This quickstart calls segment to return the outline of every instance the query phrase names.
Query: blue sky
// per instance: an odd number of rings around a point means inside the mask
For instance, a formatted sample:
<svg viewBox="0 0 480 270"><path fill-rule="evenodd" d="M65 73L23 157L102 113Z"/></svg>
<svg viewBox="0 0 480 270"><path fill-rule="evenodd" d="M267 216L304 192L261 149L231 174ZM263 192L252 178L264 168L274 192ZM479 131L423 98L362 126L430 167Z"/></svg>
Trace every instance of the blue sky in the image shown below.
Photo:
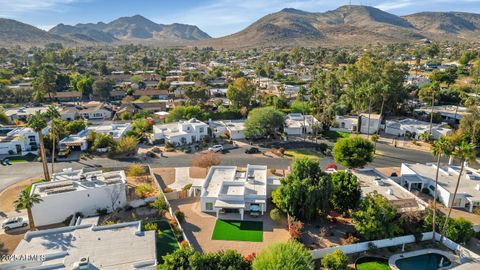
<svg viewBox="0 0 480 270"><path fill-rule="evenodd" d="M215 0L128 0L0 0L0 17L10 18L34 25L43 29L48 29L59 23L71 24L102 21L108 22L122 16L128 16L140 14L158 23L171 23L176 22L196 25L212 36L217 37L237 32L268 13L272 13L288 7L317 12L331 10L341 5L348 4L350 0ZM361 4L374 6L386 11L399 15L403 15L421 11L462 11L480 13L480 0L397 0L393 1L379 0L352 0L352 4Z"/></svg>

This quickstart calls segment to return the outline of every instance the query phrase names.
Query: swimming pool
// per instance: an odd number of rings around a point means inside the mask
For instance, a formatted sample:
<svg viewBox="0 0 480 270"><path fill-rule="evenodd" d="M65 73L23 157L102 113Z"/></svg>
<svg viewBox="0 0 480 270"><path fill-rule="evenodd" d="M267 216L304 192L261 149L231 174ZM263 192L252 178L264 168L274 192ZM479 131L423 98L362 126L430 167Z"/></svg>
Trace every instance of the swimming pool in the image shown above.
<svg viewBox="0 0 480 270"><path fill-rule="evenodd" d="M392 256L389 260L390 266L396 266L392 269L407 270L429 270L448 269L452 264L453 259L451 255L439 250L433 249L427 249L425 250L420 250Z"/></svg>

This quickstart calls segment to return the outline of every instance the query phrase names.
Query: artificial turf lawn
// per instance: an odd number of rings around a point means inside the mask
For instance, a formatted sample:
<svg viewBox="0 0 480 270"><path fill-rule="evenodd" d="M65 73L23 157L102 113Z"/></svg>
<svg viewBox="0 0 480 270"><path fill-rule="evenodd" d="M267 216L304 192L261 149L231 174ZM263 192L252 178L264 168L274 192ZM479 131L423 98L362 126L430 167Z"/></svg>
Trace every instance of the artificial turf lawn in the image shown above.
<svg viewBox="0 0 480 270"><path fill-rule="evenodd" d="M174 234L168 222L164 221L158 221L157 224L157 233L156 231L157 236L156 243L157 259L159 263L163 262L162 256L173 252L179 248L179 246Z"/></svg>
<svg viewBox="0 0 480 270"><path fill-rule="evenodd" d="M390 266L386 263L382 262L365 262L357 265L356 268L358 270L391 270Z"/></svg>
<svg viewBox="0 0 480 270"><path fill-rule="evenodd" d="M237 221L223 220L217 219L215 225L212 236L212 240L227 240L240 241L259 242L263 241L263 222L245 221Z"/></svg>

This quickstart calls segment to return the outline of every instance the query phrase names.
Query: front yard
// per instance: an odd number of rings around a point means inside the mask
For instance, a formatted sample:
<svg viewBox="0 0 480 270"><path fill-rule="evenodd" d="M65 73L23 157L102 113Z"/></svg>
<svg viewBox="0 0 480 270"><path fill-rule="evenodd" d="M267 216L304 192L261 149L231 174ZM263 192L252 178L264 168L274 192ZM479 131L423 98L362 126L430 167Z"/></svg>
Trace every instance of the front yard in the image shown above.
<svg viewBox="0 0 480 270"><path fill-rule="evenodd" d="M212 240L225 240L240 241L259 242L263 242L263 222L249 221L237 221L225 220L217 219L215 225L214 230L212 236Z"/></svg>
<svg viewBox="0 0 480 270"><path fill-rule="evenodd" d="M321 157L322 156L318 153L312 150L302 149L292 149L290 150L285 150L284 155L287 157L294 159L320 159Z"/></svg>

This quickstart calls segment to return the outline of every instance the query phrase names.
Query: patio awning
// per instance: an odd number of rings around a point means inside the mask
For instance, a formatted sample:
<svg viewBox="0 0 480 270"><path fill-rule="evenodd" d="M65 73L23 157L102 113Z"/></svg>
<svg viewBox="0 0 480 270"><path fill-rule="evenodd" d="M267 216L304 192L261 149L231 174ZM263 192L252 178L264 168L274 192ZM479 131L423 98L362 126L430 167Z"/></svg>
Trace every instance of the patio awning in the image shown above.
<svg viewBox="0 0 480 270"><path fill-rule="evenodd" d="M216 200L214 207L217 208L222 208L237 209L241 209L245 208L245 203L241 201L232 201Z"/></svg>

